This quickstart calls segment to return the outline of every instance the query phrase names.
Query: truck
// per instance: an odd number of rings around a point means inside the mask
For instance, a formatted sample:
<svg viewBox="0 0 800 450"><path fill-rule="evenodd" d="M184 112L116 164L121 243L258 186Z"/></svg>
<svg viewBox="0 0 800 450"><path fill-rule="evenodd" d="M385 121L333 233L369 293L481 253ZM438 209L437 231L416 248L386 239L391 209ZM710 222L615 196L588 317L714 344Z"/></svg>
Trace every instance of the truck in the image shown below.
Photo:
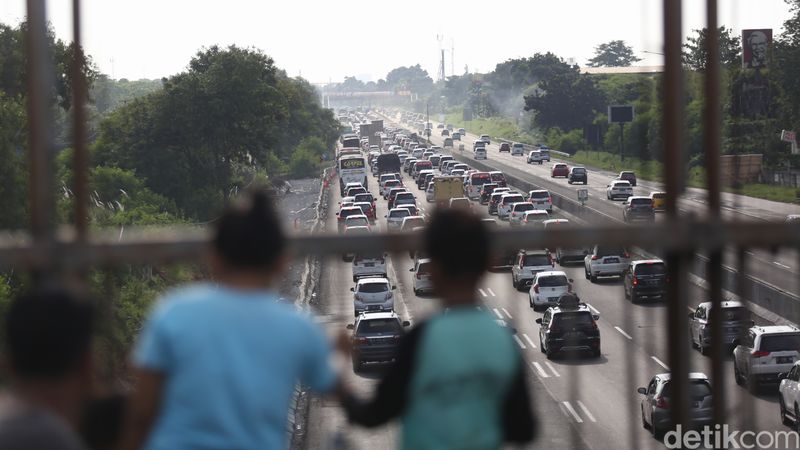
<svg viewBox="0 0 800 450"><path fill-rule="evenodd" d="M395 153L385 153L378 156L376 160L377 170L378 175L386 173L400 173L401 166L401 162L398 155Z"/></svg>
<svg viewBox="0 0 800 450"><path fill-rule="evenodd" d="M455 198L464 197L463 180L461 176L439 176L433 178L434 188L434 202L439 206L448 206L450 198Z"/></svg>

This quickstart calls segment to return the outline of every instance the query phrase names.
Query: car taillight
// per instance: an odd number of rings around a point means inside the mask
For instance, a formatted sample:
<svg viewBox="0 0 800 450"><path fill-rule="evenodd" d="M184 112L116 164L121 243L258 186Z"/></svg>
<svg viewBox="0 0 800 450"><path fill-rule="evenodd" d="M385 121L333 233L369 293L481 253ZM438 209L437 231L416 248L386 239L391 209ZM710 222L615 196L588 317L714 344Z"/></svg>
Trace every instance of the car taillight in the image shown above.
<svg viewBox="0 0 800 450"><path fill-rule="evenodd" d="M769 351L753 351L751 354L752 357L756 358L765 357L771 354L770 353Z"/></svg>
<svg viewBox="0 0 800 450"><path fill-rule="evenodd" d="M547 256L548 260L548 264L553 265L553 262L552 257L550 253L548 253Z"/></svg>
<svg viewBox="0 0 800 450"><path fill-rule="evenodd" d="M539 287L538 283L533 285L533 289L535 293L539 293Z"/></svg>
<svg viewBox="0 0 800 450"><path fill-rule="evenodd" d="M422 277L420 272L417 272L415 276L416 276L416 279L420 280Z"/></svg>
<svg viewBox="0 0 800 450"><path fill-rule="evenodd" d="M568 284L568 292L572 292L573 286L572 288L572 284Z"/></svg>
<svg viewBox="0 0 800 450"><path fill-rule="evenodd" d="M595 255L594 254L591 258L591 260L598 260L599 258L599 256Z"/></svg>
<svg viewBox="0 0 800 450"><path fill-rule="evenodd" d="M659 408L664 409L668 408L668 404L665 398L660 396L655 398L656 402L655 406Z"/></svg>
<svg viewBox="0 0 800 450"><path fill-rule="evenodd" d="M638 285L638 278L634 277L633 278L632 283L634 286Z"/></svg>
<svg viewBox="0 0 800 450"><path fill-rule="evenodd" d="M623 252L623 258L630 258L630 256L628 252Z"/></svg>
<svg viewBox="0 0 800 450"><path fill-rule="evenodd" d="M362 337L357 337L359 338L355 338L354 341L357 344L365 344L369 341L366 338Z"/></svg>

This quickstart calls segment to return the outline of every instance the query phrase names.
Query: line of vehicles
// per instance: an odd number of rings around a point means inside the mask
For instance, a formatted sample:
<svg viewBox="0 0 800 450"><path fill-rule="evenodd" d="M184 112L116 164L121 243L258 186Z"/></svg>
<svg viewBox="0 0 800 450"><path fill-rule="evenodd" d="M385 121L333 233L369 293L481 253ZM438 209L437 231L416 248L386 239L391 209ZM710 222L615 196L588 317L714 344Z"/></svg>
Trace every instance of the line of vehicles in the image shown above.
<svg viewBox="0 0 800 450"><path fill-rule="evenodd" d="M597 322L599 315L574 292L573 280L563 271L556 270L556 264L583 263L585 278L593 283L604 277L621 277L624 298L633 304L665 298L668 280L665 262L659 259L634 259L626 248L595 244L592 248L522 249L513 254L494 256L492 269L510 269L511 284L519 290L527 290L529 306L535 311L544 311L535 321L539 326L540 349L549 359L561 354L589 354L594 357L601 356L601 339ZM393 230L418 231L424 227L425 217L419 214L416 195L404 185L401 171L406 172L418 189L425 192L427 202L436 207L461 207L473 209L485 204L488 214L515 227L529 227L540 230L569 225L568 219L552 218L552 196L545 190L518 192L508 185L502 172L487 172L476 170L446 154L441 147L425 147L414 134L400 129L387 129L385 148L363 148L365 161L370 166L386 202L404 198L401 204L388 205L387 221L396 209L403 209L389 227ZM745 305L734 300L722 303L724 339L731 349L735 382L755 391L765 385L778 387L780 415L784 423L800 430L800 329L779 325L755 325ZM405 324L393 311L393 287L386 276L386 254L354 255L353 265L355 325L351 325L355 347L368 346L387 335L381 332L371 340L361 334L360 328L368 319L392 320L390 336L400 336ZM658 438L670 428L670 373L654 375L646 387L639 388L642 425ZM648 197L631 195L636 182L634 172L623 171L608 187L609 197L625 197L631 209L624 209L625 220L652 220L653 211L663 208L664 194L656 191ZM691 373L690 378L690 424L699 427L712 424L711 380L703 373ZM702 302L689 315L689 344L705 355L710 348L711 330L711 302ZM419 252L411 252L414 294L432 293L427 267L429 261ZM375 221L375 204L355 201L361 186L351 184L339 212L356 205L370 223ZM353 362L354 370L373 357L364 349ZM487 218L487 225L499 226L498 220Z"/></svg>

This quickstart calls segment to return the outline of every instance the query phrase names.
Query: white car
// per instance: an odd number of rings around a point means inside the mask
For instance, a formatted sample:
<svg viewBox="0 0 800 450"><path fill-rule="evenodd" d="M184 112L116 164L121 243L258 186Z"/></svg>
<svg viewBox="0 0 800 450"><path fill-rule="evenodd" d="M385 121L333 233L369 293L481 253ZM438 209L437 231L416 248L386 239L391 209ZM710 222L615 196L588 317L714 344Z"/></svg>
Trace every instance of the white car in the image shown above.
<svg viewBox="0 0 800 450"><path fill-rule="evenodd" d="M396 286L391 285L387 278L371 277L369 278L361 278L356 282L356 286L352 288L354 303L354 317L365 311L394 311L394 296L392 291L396 289Z"/></svg>
<svg viewBox="0 0 800 450"><path fill-rule="evenodd" d="M402 182L398 180L392 179L393 180L388 180L384 182L381 188L380 193L384 198L387 198L389 191L393 188L403 187Z"/></svg>
<svg viewBox="0 0 800 450"><path fill-rule="evenodd" d="M351 215L346 217L344 221L344 227L345 231L353 227L363 226L369 228L369 220L366 215Z"/></svg>
<svg viewBox="0 0 800 450"><path fill-rule="evenodd" d="M526 213L535 210L534 206L528 202L522 202L520 203L516 203L511 206L510 213L508 218L510 226L517 226L521 225L523 219Z"/></svg>
<svg viewBox="0 0 800 450"><path fill-rule="evenodd" d="M629 181L619 180L615 180L610 183L607 187L607 198L610 200L614 200L618 198L626 199L631 196L633 196L633 188Z"/></svg>
<svg viewBox="0 0 800 450"><path fill-rule="evenodd" d="M430 203L434 202L435 195L434 182L430 181L432 182L429 182L427 187L425 191L426 195L426 200L429 204Z"/></svg>
<svg viewBox="0 0 800 450"><path fill-rule="evenodd" d="M409 271L414 273L413 280L413 290L416 295L425 292L433 292L433 285L430 276L430 259L426 258L421 259L417 259L414 266Z"/></svg>
<svg viewBox="0 0 800 450"><path fill-rule="evenodd" d="M385 217L387 221L387 230L398 230L402 225L404 218L411 215L407 208L392 208Z"/></svg>
<svg viewBox="0 0 800 450"><path fill-rule="evenodd" d="M548 159L542 154L543 153L539 150L535 150L528 153L527 162L529 164L537 163L541 165L545 161Z"/></svg>
<svg viewBox="0 0 800 450"><path fill-rule="evenodd" d="M779 391L779 405L782 422L786 425L794 424L795 428L800 425L800 361L797 361L788 373L783 373L779 375L780 380Z"/></svg>
<svg viewBox="0 0 800 450"><path fill-rule="evenodd" d="M630 258L629 254L624 248L616 246L607 246L597 245L584 257L585 277L592 282L596 282L599 276L621 276L624 272L630 262Z"/></svg>
<svg viewBox="0 0 800 450"><path fill-rule="evenodd" d="M520 156L524 154L524 145L521 143L513 143L511 147L511 152L510 152L512 156L516 155L520 155Z"/></svg>
<svg viewBox="0 0 800 450"><path fill-rule="evenodd" d="M528 201L537 209L545 210L552 214L553 204L551 195L548 190L531 190L528 194Z"/></svg>
<svg viewBox="0 0 800 450"><path fill-rule="evenodd" d="M487 159L487 155L486 148L484 147L477 147L474 152L474 159L479 160L485 160Z"/></svg>
<svg viewBox="0 0 800 450"><path fill-rule="evenodd" d="M485 141L487 144L487 145L491 143L490 136L487 134L482 134L481 136L480 134L479 140Z"/></svg>
<svg viewBox="0 0 800 450"><path fill-rule="evenodd" d="M385 173L380 175L378 184L380 189L382 189L385 182L389 180L398 180L400 179L399 174L393 173Z"/></svg>
<svg viewBox="0 0 800 450"><path fill-rule="evenodd" d="M526 211L523 216L520 222L520 226L526 227L539 228L544 228L544 222L551 219L549 213L545 210L535 210Z"/></svg>
<svg viewBox="0 0 800 450"><path fill-rule="evenodd" d="M501 220L506 219L509 215L511 210L511 206L515 203L519 203L525 201L524 197L520 194L505 194L501 196L501 197L499 202L497 206L497 212L498 216Z"/></svg>
<svg viewBox="0 0 800 450"><path fill-rule="evenodd" d="M385 278L387 274L386 265L385 254L379 252L377 253L355 253L352 263L352 272L353 282L357 282L359 278L370 276L374 277L377 276Z"/></svg>
<svg viewBox="0 0 800 450"><path fill-rule="evenodd" d="M556 305L560 296L565 293L572 291L572 280L568 278L565 272L561 271L546 271L537 273L534 278L529 291L529 303L530 307L536 310L550 306Z"/></svg>
<svg viewBox="0 0 800 450"><path fill-rule="evenodd" d="M531 284L536 274L542 272L553 270L554 266L550 253L546 250L520 250L517 255L517 258L512 267L512 286L520 290Z"/></svg>
<svg viewBox="0 0 800 450"><path fill-rule="evenodd" d="M792 326L779 325L771 326L752 326L737 344L733 351L734 369L734 377L737 384L746 385L754 390L762 383L774 383L778 381L778 374L789 372L800 357L800 330Z"/></svg>

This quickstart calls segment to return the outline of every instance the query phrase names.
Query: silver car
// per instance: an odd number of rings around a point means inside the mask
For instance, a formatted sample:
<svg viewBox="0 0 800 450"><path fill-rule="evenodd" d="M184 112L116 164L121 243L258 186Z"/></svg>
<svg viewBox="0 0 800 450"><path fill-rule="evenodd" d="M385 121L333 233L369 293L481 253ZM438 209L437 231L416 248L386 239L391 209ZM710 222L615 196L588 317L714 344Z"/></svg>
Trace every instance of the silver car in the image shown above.
<svg viewBox="0 0 800 450"><path fill-rule="evenodd" d="M671 373L663 373L654 376L646 388L642 386L636 390L644 397L641 402L641 417L643 426L649 429L656 438L661 438L665 432L672 427L670 415L670 389ZM690 373L688 389L689 403L688 420L686 426L697 429L713 424L711 387L708 377L702 373Z"/></svg>
<svg viewBox="0 0 800 450"><path fill-rule="evenodd" d="M354 314L356 317L361 313L367 311L394 311L394 296L392 291L397 287L390 284L387 278L378 277L360 278L351 290L354 294Z"/></svg>
<svg viewBox="0 0 800 450"><path fill-rule="evenodd" d="M752 324L749 312L742 302L736 301L725 301L721 303L722 315L723 342L728 345L732 345L734 341L742 336L743 330L749 328ZM699 348L702 354L706 354L711 345L711 323L710 315L712 306L711 302L705 302L698 305L694 312L689 313L689 323L690 341L693 348Z"/></svg>

